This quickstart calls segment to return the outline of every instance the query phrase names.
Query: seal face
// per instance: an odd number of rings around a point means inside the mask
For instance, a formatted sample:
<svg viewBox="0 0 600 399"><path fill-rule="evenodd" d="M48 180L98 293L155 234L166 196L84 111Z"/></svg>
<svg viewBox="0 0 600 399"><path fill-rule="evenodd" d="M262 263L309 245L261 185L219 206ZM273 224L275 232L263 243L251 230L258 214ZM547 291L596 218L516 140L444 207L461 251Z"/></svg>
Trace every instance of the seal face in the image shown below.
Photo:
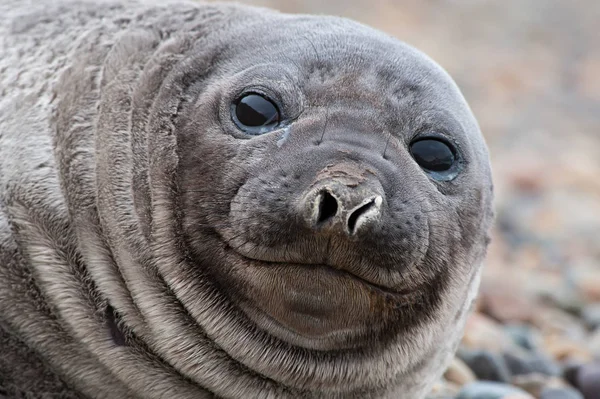
<svg viewBox="0 0 600 399"><path fill-rule="evenodd" d="M452 275L472 273L459 257L485 238L487 200L481 201L489 187L489 172L478 129L456 87L436 65L417 52L365 27L334 22L326 34L312 34L318 21L309 19L286 19L279 23L251 27L253 40L228 45L215 61L214 69L226 71L204 83L215 90L203 91L185 111L178 126L181 164L178 172L185 237L191 254L238 306L263 330L291 344L317 350L336 350L384 345L403 331L417 328L443 301ZM285 42L280 38L291 32L301 32L297 41Z"/></svg>
<svg viewBox="0 0 600 399"><path fill-rule="evenodd" d="M223 4L90 3L66 0L28 7L11 0L0 5L0 11L19 16L0 23L0 69L17 78L0 80L0 168L0 351L22 360L17 371L1 369L18 379L35 362L40 379L90 397L193 398L423 398L453 355L478 286L492 215L492 182L487 150L476 122L458 88L440 67L415 49L368 27L340 18L285 15L266 10Z"/></svg>

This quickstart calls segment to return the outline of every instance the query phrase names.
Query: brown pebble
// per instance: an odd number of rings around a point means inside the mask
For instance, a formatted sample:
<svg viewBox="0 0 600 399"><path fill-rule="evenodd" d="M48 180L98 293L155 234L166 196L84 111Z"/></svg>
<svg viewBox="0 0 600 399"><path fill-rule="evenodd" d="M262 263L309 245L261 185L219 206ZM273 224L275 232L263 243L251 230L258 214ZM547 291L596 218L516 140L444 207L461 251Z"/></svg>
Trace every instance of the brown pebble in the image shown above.
<svg viewBox="0 0 600 399"><path fill-rule="evenodd" d="M453 396L457 394L461 389L455 384L449 381L443 380L439 380L441 381L436 382L432 389L430 393L431 395L435 395L436 397L441 396Z"/></svg>
<svg viewBox="0 0 600 399"><path fill-rule="evenodd" d="M532 373L530 374L521 375L513 377L512 384L526 391L535 397L539 397L544 388L550 387L554 388L568 386L561 378L549 376L539 373Z"/></svg>
<svg viewBox="0 0 600 399"><path fill-rule="evenodd" d="M575 273L575 283L580 292L587 301L591 302L600 301L600 268L594 267L590 267L583 270L578 271Z"/></svg>
<svg viewBox="0 0 600 399"><path fill-rule="evenodd" d="M472 370L460 359L455 357L446 371L444 377L447 381L451 382L461 387L466 384L477 380Z"/></svg>
<svg viewBox="0 0 600 399"><path fill-rule="evenodd" d="M599 328L589 337L588 342L588 346L594 358L599 359L600 359L600 328Z"/></svg>
<svg viewBox="0 0 600 399"><path fill-rule="evenodd" d="M530 322L536 310L532 300L522 292L515 292L515 290L499 289L508 287L494 287L494 289L489 289L481 291L481 309L483 313L503 323L512 322Z"/></svg>
<svg viewBox="0 0 600 399"><path fill-rule="evenodd" d="M467 321L464 336L463 334L462 343L466 348L473 349L479 349L486 350L491 352L498 353L516 346L504 330L501 324L480 313L472 313Z"/></svg>
<svg viewBox="0 0 600 399"><path fill-rule="evenodd" d="M562 337L554 334L544 337L543 344L545 351L555 359L559 361L565 361L569 360L574 361L578 361L584 363L590 362L592 359L592 355L584 343L572 340L566 337Z"/></svg>

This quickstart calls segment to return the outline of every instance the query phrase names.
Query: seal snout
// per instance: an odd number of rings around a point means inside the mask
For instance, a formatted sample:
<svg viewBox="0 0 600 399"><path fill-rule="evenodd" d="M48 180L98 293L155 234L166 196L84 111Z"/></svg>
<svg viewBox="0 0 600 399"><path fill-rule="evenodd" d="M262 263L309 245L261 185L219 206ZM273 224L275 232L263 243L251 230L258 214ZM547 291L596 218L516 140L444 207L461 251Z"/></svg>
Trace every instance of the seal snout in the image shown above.
<svg viewBox="0 0 600 399"><path fill-rule="evenodd" d="M352 236L364 231L369 227L377 223L380 219L383 200L382 196L374 190L352 184L346 184L333 180L328 180L319 184L311 189L305 197L303 202L304 212L308 225L315 230L333 233L339 233Z"/></svg>

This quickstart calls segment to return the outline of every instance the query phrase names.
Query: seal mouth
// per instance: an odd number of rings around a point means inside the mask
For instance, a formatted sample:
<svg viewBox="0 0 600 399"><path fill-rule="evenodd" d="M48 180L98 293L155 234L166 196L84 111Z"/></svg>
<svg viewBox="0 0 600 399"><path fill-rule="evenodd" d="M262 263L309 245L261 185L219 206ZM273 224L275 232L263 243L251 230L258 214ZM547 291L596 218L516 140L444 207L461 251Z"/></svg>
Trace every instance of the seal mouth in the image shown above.
<svg viewBox="0 0 600 399"><path fill-rule="evenodd" d="M263 259L250 257L239 252L230 246L227 246L242 259L251 264L259 264L265 267L275 267L286 266L298 268L301 268L308 272L319 270L325 270L330 273L353 279L362 284L368 289L376 293L400 300L405 300L415 291L411 290L394 290L388 287L375 283L364 278L359 275L352 272L348 268L338 267L329 264L321 263L306 263L286 262L268 261Z"/></svg>
<svg viewBox="0 0 600 399"><path fill-rule="evenodd" d="M397 313L419 301L421 297L419 290L393 290L374 283L344 269L321 263L295 263L266 261L250 257L240 253L230 246L227 246L230 253L242 261L242 267L236 268L235 278L241 288L235 294L239 307L257 326L282 339L293 344L320 350L333 350L346 349L358 346L362 342L372 341L373 334L377 334L384 330L385 326L397 319Z"/></svg>
<svg viewBox="0 0 600 399"><path fill-rule="evenodd" d="M221 236L221 239L225 246L225 250L238 256L242 261L267 266L288 265L298 267L303 266L309 268L320 269L324 268L337 273L344 274L357 280L374 289L378 290L383 294L403 297L415 291L416 287L414 284L405 284L403 277L399 272L381 267L373 267L374 274L368 271L364 260L353 265L349 264L327 262L327 254L329 249L318 255L315 251L308 259L293 251L288 251L288 247L275 249L262 247L245 241L238 245ZM328 248L333 245L331 239L325 244ZM394 283L386 284L386 280ZM406 286L411 288L400 288Z"/></svg>

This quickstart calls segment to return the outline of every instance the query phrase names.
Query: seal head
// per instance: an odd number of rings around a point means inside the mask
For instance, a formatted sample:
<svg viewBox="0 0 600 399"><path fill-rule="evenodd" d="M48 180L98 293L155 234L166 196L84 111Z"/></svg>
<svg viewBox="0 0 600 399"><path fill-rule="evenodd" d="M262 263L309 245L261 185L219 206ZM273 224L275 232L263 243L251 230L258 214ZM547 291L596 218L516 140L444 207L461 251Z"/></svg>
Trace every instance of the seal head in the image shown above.
<svg viewBox="0 0 600 399"><path fill-rule="evenodd" d="M487 151L476 122L457 87L440 67L418 51L369 28L340 19L284 17L276 23L249 25L230 33L237 40L228 40L211 61L213 72L182 111L178 132L180 162L178 172L184 238L197 274L207 274L257 328L256 334L269 334L292 346L321 351L385 351L396 345L407 345L413 335L434 330L446 322L442 312L460 313L485 251L491 217L492 186ZM422 342L429 348L436 342ZM462 329L446 324L445 328Z"/></svg>

